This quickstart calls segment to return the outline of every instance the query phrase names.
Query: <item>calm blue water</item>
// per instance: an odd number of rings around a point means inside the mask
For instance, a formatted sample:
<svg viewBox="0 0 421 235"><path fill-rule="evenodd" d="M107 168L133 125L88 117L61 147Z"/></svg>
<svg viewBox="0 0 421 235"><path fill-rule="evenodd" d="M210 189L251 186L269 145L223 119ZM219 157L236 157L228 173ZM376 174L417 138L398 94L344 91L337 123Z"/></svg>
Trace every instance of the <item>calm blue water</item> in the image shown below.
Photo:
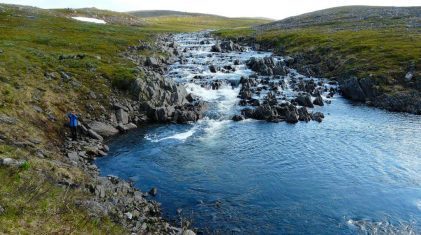
<svg viewBox="0 0 421 235"><path fill-rule="evenodd" d="M210 118L191 125L158 125L140 129L117 138L110 143L110 156L96 161L103 175L111 174L134 181L136 186L146 192L152 187L158 187L158 195L155 199L160 202L167 218L172 219L177 217L177 209L182 209L182 215L192 219L194 225L206 233L275 234L293 233L300 234L353 234L357 233L412 234L421 233L421 116L392 113L351 103L339 97L335 97L330 105L319 108L327 116L321 124L315 122L292 124L256 121L232 122L223 114L238 111L238 107L228 99L233 99L229 92L222 90L220 96L204 95L212 101Z"/></svg>

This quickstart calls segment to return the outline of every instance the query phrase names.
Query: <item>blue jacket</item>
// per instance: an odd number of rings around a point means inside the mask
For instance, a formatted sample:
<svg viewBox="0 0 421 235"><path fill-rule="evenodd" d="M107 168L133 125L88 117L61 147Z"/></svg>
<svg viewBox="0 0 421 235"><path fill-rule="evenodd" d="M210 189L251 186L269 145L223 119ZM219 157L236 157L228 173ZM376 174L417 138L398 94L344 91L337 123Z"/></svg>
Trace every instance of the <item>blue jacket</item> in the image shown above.
<svg viewBox="0 0 421 235"><path fill-rule="evenodd" d="M78 125L78 119L77 115L70 113L69 112L68 117L70 120L69 124L71 128L72 127L77 127Z"/></svg>

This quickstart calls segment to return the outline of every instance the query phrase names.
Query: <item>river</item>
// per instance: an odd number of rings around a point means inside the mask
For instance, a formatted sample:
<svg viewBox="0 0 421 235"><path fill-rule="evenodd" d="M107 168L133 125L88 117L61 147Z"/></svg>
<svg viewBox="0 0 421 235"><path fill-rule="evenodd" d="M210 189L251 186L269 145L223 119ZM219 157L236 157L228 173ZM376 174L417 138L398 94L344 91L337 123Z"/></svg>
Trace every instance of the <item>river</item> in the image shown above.
<svg viewBox="0 0 421 235"><path fill-rule="evenodd" d="M179 125L173 124L148 126L113 139L109 144L111 150L108 157L98 159L97 163L102 175L112 174L131 181L144 192L153 187L158 187L158 195L154 199L160 202L167 219L177 219L179 214L192 220L193 225L205 233L272 234L296 233L301 234L344 234L373 233L416 234L421 232L421 120L419 116L401 113L393 113L350 102L337 95L328 99L332 103L313 108L325 114L324 122L275 123L247 119L240 122L231 121L232 116L239 113L242 108L237 97L241 87L237 85L241 77L253 74L244 63L252 57L265 57L271 54L250 50L243 52L217 53L210 52L211 45L215 43L214 38L206 38L211 44L200 44L206 33L176 34L175 39L180 48L185 49L185 63L171 65L167 78L185 84L186 89L209 103L209 110L203 120L193 124ZM235 71L211 73L208 68L210 64L222 67L236 60L240 61ZM225 80L220 90L213 90L200 85L212 80ZM286 87L282 93L286 96L293 95L293 91ZM300 77L293 69L289 73ZM289 75L282 77L288 83Z"/></svg>

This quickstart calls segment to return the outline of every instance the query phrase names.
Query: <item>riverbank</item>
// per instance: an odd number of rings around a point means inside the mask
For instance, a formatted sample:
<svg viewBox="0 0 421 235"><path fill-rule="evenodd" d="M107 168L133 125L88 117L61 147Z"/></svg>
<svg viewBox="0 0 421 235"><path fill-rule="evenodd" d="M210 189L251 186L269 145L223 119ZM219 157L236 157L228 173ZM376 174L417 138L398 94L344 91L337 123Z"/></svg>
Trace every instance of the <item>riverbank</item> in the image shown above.
<svg viewBox="0 0 421 235"><path fill-rule="evenodd" d="M324 10L289 18L284 20L247 29L229 30L215 32L218 36L251 46L259 50L272 51L278 55L290 55L293 59L291 66L306 76L325 77L339 82L342 88L342 94L352 100L391 111L421 114L421 88L420 57L420 32L414 23L420 16L416 14L418 7L408 8L351 6Z"/></svg>
<svg viewBox="0 0 421 235"><path fill-rule="evenodd" d="M144 199L145 194L136 191L128 183L112 178L99 178L92 160L100 153L105 155L106 149L102 141L112 135L140 126L156 117L169 121L166 108L173 108L179 114L176 121L182 122L197 118L198 106L190 106L180 88L162 78L167 61L174 48L168 49L171 53L161 51L155 42L161 41L158 35L162 33L191 31L212 26L213 21L194 26L187 21L181 25L172 24L167 16L165 23L151 17L147 23L138 17L124 13L117 13L95 9L65 10L48 10L30 7L0 4L0 20L2 27L0 38L0 175L2 179L0 190L0 233L24 233L28 231L35 233L69 233L124 234L132 231L155 232L169 231L173 228L160 218L157 204ZM62 125L68 121L64 114L73 109L81 115L83 137L79 143L68 139L68 129ZM71 18L77 16L101 19L108 24L96 24L77 21ZM218 25L242 24L240 19L229 21L219 16ZM156 109L163 106L158 116L154 116ZM113 200L113 195L121 200ZM253 20L247 20L246 26Z"/></svg>

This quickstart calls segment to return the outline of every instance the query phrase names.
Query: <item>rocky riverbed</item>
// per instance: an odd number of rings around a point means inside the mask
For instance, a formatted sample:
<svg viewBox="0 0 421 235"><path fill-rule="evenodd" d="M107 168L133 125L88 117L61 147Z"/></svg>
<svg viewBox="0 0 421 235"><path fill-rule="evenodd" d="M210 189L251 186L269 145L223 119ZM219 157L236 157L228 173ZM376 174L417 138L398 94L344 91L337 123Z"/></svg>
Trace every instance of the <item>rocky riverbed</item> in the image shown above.
<svg viewBox="0 0 421 235"><path fill-rule="evenodd" d="M361 232L384 231L388 233L409 233L419 230L419 191L417 187L419 166L412 164L419 151L419 140L415 138L420 124L417 116L392 113L351 103L342 97L337 82L304 75L291 68L297 58L278 56L226 41L219 41L206 32L174 35L166 42L179 54L162 77L186 89L186 100L206 105L199 121L181 125L173 124L174 111L166 109L164 123L142 128L110 141L111 149L108 156L96 161L102 175L114 174L124 179L131 180L136 187L145 191L157 187L156 199L162 203L165 218L175 219L182 215L192 219L195 231L207 234L254 233L258 234L309 233L350 234Z"/></svg>

